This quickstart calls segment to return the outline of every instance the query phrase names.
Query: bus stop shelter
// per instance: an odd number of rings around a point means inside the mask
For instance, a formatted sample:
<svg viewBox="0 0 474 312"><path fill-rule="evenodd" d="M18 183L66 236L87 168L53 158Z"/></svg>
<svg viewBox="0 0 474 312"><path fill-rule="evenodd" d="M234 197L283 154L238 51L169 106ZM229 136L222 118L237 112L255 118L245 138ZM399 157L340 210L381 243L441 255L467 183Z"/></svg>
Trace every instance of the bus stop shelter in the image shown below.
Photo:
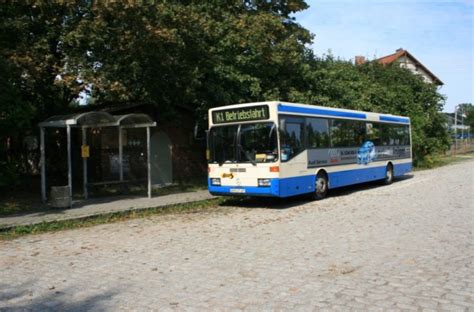
<svg viewBox="0 0 474 312"><path fill-rule="evenodd" d="M150 128L157 125L148 115L142 114L112 115L106 112L92 112L68 115L54 116L49 118L39 124L40 131L41 194L43 202L47 201L46 186L46 169L45 130L48 128L66 128L67 146L67 175L69 198L69 206L72 207L72 153L71 128L77 128L81 130L82 141L83 185L83 190L84 198L88 199L88 186L87 159L88 148L86 131L90 128L118 127L118 146L119 168L119 182L123 182L123 129L136 128L146 128L147 181L147 193L149 198L151 198L151 174L150 151Z"/></svg>

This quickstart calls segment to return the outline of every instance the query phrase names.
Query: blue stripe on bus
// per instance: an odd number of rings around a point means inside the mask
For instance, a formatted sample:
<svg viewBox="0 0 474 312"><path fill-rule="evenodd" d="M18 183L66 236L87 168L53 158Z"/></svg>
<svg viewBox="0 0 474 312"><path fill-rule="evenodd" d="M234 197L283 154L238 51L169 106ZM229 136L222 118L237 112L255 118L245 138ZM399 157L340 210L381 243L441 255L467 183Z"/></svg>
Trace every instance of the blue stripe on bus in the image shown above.
<svg viewBox="0 0 474 312"><path fill-rule="evenodd" d="M286 197L304 194L314 192L315 180L315 175L308 175L304 176L278 179L278 178L271 179L271 187L241 186L212 186L208 178L208 188L210 193L214 195L251 196ZM386 174L386 166L379 166L381 167L362 168L329 173L329 188L332 189L345 186L372 181L384 179ZM394 166L394 176L400 176L412 170L412 163L396 164ZM237 192L233 192L230 190L241 190Z"/></svg>
<svg viewBox="0 0 474 312"><path fill-rule="evenodd" d="M399 176L404 175L404 174L409 172L412 171L412 164L411 162L409 163L399 164L395 164L394 167L394 176Z"/></svg>
<svg viewBox="0 0 474 312"><path fill-rule="evenodd" d="M385 178L386 172L386 166L382 166L380 167L373 167L361 169L357 169L335 172L328 173L329 179L329 188L331 189L350 185L354 184L367 182L371 181L378 180Z"/></svg>
<svg viewBox="0 0 474 312"><path fill-rule="evenodd" d="M384 179L386 175L386 166L381 166L379 167L374 167L362 169L357 169L335 172L329 173L329 187L330 189L361 183L378 180ZM411 171L412 169L412 164L410 161L409 163L399 164L394 164L393 168L394 172L394 176L400 176Z"/></svg>
<svg viewBox="0 0 474 312"><path fill-rule="evenodd" d="M315 175L308 175L304 176L287 178L280 179L280 197L287 197L309 193L314 192L315 188Z"/></svg>
<svg viewBox="0 0 474 312"><path fill-rule="evenodd" d="M343 117L350 118L363 119L367 118L366 114L342 111L329 110L316 108L311 108L291 106L281 104L277 107L279 112L295 113L308 114L328 116Z"/></svg>
<svg viewBox="0 0 474 312"><path fill-rule="evenodd" d="M409 119L407 118L398 117L388 116L379 116L379 120L382 121L398 122L401 123L409 123Z"/></svg>

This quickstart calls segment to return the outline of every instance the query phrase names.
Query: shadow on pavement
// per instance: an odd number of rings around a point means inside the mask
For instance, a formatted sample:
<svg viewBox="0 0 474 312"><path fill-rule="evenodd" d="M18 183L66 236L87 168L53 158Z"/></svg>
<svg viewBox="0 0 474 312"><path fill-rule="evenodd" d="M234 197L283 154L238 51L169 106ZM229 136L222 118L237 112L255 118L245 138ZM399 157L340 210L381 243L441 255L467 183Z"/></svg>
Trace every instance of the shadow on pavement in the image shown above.
<svg viewBox="0 0 474 312"><path fill-rule="evenodd" d="M230 197L220 204L220 206L227 207L252 208L275 209L288 209L313 201L309 195L301 195L287 198L259 197ZM344 187L329 190L328 197L341 197L350 195L354 193L363 191L365 190L389 187L384 185L379 181L374 181L365 183L352 185ZM396 184L403 181L412 179L414 175L403 175L405 176L396 177L393 183Z"/></svg>
<svg viewBox="0 0 474 312"><path fill-rule="evenodd" d="M106 309L107 303L119 292L111 290L105 291L104 293L93 295L76 296L78 291L77 289L54 287L50 286L45 294L42 294L37 297L33 297L38 290L32 288L33 283L31 281L18 286L13 289L9 289L8 285L0 284L0 311L89 311L94 310L98 311Z"/></svg>

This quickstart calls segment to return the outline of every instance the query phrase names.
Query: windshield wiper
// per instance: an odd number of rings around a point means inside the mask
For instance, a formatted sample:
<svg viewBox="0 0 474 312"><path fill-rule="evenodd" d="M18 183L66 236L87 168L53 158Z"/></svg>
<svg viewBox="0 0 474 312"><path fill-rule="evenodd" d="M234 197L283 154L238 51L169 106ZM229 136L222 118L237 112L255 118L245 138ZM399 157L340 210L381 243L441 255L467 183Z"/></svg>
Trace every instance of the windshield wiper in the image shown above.
<svg viewBox="0 0 474 312"><path fill-rule="evenodd" d="M248 153L248 152L243 149L242 145L238 145L239 150L242 151L245 156L252 164L252 165L256 166L256 162L252 159Z"/></svg>

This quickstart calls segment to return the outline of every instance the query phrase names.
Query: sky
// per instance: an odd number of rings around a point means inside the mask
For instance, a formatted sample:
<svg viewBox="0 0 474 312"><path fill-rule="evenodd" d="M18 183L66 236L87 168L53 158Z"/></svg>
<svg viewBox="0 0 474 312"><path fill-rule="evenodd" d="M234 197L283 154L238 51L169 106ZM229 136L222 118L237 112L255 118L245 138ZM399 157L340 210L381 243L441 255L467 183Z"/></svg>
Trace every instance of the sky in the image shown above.
<svg viewBox="0 0 474 312"><path fill-rule="evenodd" d="M473 56L474 0L400 0L394 1L360 0L306 0L310 8L295 15L296 21L315 35L312 47L316 54L320 56L330 51L335 56L347 60L353 60L354 56L359 55L372 59L394 53L396 49L402 48L408 51L422 63L445 84L438 91L447 97L444 111L453 112L456 104L463 103L473 103L474 69Z"/></svg>

